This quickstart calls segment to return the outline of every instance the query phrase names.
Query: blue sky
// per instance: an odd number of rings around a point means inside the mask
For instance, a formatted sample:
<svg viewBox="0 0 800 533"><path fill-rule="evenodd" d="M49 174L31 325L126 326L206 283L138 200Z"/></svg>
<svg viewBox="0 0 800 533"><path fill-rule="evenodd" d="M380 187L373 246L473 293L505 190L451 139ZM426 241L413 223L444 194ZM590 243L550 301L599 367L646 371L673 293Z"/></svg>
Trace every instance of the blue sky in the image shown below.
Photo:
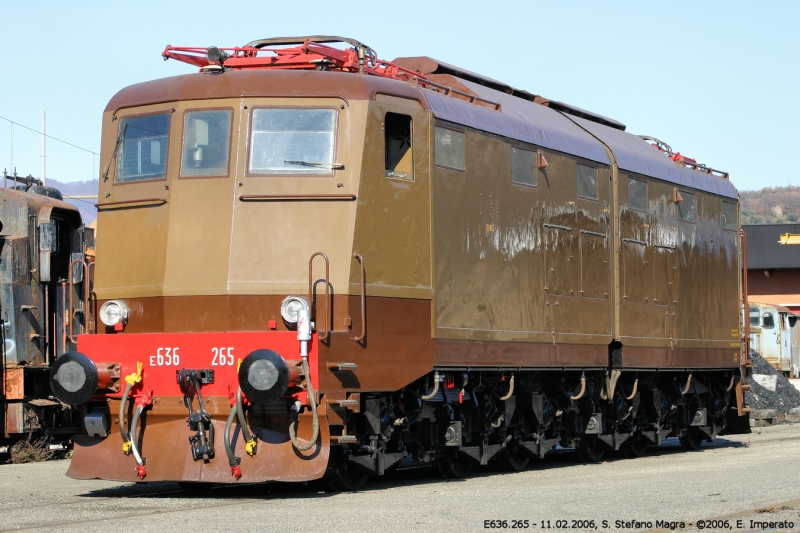
<svg viewBox="0 0 800 533"><path fill-rule="evenodd" d="M99 153L101 113L113 93L132 83L195 71L190 65L160 59L166 44L185 46L236 46L263 37L321 34L349 36L371 45L382 59L425 54L547 97L608 116L627 124L629 132L657 137L678 151L709 166L727 171L740 191L800 183L794 155L800 147L800 31L800 2L584 2L580 1L524 2L396 2L391 4L343 2L154 2L16 2L1 0L0 19L5 38L4 72L0 81L0 116L38 130L41 110L47 111L47 133ZM97 175L101 162L87 153L48 139L47 175L62 181L85 180ZM15 127L13 162L21 174L39 175L39 135ZM11 164L11 127L0 118L0 171Z"/></svg>

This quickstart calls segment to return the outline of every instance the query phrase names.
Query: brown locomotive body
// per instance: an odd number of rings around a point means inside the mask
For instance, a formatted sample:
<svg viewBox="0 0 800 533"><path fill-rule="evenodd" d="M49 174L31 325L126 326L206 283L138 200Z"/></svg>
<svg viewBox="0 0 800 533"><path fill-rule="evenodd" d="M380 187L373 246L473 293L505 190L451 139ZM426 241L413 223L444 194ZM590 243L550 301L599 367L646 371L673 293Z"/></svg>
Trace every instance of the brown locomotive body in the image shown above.
<svg viewBox="0 0 800 533"><path fill-rule="evenodd" d="M726 176L667 157L618 123L425 58L396 59L394 76L347 71L334 61L309 63L315 70L237 67L236 58L255 57L254 49L284 42L262 41L238 55L196 59L205 72L147 82L124 89L111 100L103 116L102 160L107 169L100 183L95 289L99 306L111 301L121 321L81 336L71 364L100 368L96 391L61 380L74 402L88 402L87 434L76 441L71 477L222 482L315 479L327 474L339 487L352 488L388 468L435 462L446 475L461 475L473 465L495 459L515 470L558 444L577 447L582 457L597 461L605 449L624 449L634 456L671 435L693 449L747 413L741 399L747 359L741 345L741 242L738 229L738 195ZM296 317L297 325L282 316L282 302L291 295ZM304 342L303 298L315 328ZM112 367L129 380L126 388L103 373ZM365 48L350 40L361 60ZM230 444L227 464L220 450Z"/></svg>

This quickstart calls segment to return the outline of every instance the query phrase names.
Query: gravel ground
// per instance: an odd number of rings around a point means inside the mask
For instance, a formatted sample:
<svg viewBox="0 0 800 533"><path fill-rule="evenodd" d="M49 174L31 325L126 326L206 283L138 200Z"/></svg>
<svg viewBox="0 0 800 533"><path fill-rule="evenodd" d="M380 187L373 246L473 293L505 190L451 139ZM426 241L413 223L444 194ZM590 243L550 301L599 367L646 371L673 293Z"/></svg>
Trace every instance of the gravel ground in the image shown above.
<svg viewBox="0 0 800 533"><path fill-rule="evenodd" d="M751 351L750 357L753 368L753 374L759 374L776 375L776 391L771 391L763 387L753 380L751 391L746 392L746 402L754 409L773 409L779 414L785 413L790 409L800 406L800 391L781 373L763 359L757 352Z"/></svg>
<svg viewBox="0 0 800 533"><path fill-rule="evenodd" d="M800 531L800 424L762 428L749 435L729 436L704 444L700 452L681 452L676 439L668 439L660 448L651 447L645 457L638 459L611 458L600 464L577 464L572 450L553 454L522 473L504 473L484 468L465 480L442 481L430 468L392 474L370 482L365 490L355 493L330 493L313 486L269 484L218 488L202 496L185 492L175 483L126 484L103 481L76 481L64 476L68 461L0 466L0 531L25 531L181 533L191 530L206 532L226 531L371 532L465 532L512 528L513 520L519 520L517 529L563 531L671 531L655 521L674 522L679 531L698 531L702 519L728 520L731 528L715 527L705 531ZM753 525L750 521L793 521L794 528ZM505 527L491 527L487 520L507 521Z"/></svg>

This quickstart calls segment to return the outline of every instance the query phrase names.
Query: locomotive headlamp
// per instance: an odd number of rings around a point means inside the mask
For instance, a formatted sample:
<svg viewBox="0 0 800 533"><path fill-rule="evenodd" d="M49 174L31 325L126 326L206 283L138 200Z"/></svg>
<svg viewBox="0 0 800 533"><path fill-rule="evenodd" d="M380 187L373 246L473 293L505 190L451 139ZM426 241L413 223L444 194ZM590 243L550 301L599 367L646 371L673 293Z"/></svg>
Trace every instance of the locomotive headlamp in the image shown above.
<svg viewBox="0 0 800 533"><path fill-rule="evenodd" d="M103 304L99 313L101 321L107 326L114 326L119 323L126 324L129 316L129 307L123 300L112 300Z"/></svg>
<svg viewBox="0 0 800 533"><path fill-rule="evenodd" d="M62 402L69 405L75 406L84 404L94 395L98 388L99 377L97 368L92 360L81 352L67 352L58 357L50 370L50 385L55 396Z"/></svg>
<svg viewBox="0 0 800 533"><path fill-rule="evenodd" d="M212 46L207 49L206 56L209 62L214 63L218 62L222 63L231 56L227 53L219 49L218 47Z"/></svg>
<svg viewBox="0 0 800 533"><path fill-rule="evenodd" d="M278 401L286 393L290 380L290 371L287 363L278 353L267 349L261 349L250 353L241 363L238 374L239 385L246 396L252 402L264 405Z"/></svg>
<svg viewBox="0 0 800 533"><path fill-rule="evenodd" d="M286 323L293 326L297 324L299 311L309 309L309 305L305 298L294 296L290 296L282 301L280 312L282 317Z"/></svg>

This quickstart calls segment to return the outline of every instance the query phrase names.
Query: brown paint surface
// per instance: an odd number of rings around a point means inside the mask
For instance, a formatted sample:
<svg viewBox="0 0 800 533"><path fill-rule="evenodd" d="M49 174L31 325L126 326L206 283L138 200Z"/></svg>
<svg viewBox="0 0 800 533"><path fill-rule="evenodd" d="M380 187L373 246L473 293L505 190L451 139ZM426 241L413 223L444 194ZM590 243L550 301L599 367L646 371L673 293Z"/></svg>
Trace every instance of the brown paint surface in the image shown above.
<svg viewBox="0 0 800 533"><path fill-rule="evenodd" d="M235 483L228 464L223 445L226 412L222 408L211 411L216 432L215 458L207 463L193 460L188 439L193 434L186 422L187 411L180 397L163 397L159 403L143 415L143 427L140 433L141 454L146 459L147 481L190 481L224 483ZM229 436L234 444L234 454L241 458L242 483L270 481L304 481L320 478L327 468L330 440L328 426L323 408L318 445L305 452L295 451L286 431L251 428L258 436L258 453L252 457L245 452L245 443L237 424ZM122 451L122 439L114 422L110 437L100 439L83 436L75 439L73 458L67 475L76 479L100 478L126 482L140 481L134 468L136 464L133 456L126 456ZM298 437L305 439L311 436L311 417L303 414L298 421ZM227 398L219 397L216 405L227 406ZM113 413L118 403L110 402Z"/></svg>

